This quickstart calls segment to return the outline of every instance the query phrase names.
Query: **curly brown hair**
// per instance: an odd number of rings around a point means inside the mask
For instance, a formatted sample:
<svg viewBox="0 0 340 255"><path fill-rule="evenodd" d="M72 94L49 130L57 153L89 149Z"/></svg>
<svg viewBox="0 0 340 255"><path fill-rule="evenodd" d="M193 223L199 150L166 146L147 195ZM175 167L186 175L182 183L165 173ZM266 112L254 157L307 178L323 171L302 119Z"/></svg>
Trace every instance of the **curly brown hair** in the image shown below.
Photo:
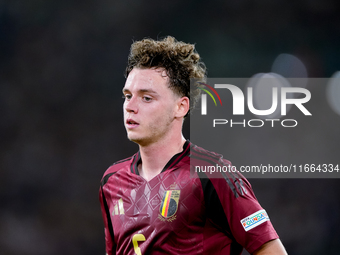
<svg viewBox="0 0 340 255"><path fill-rule="evenodd" d="M206 69L205 64L201 61L198 53L196 52L194 44L190 44L179 41L177 41L174 37L168 36L161 40L157 41L152 39L142 39L144 40L134 42L131 46L130 53L128 59L128 64L126 68L125 77L127 77L134 67L139 68L164 68L169 78L169 88L171 89L180 96L187 96L190 100L190 109L193 109L200 95L200 89L193 89L190 96L190 79L194 79L197 81L203 81L206 77ZM197 82L194 83L198 86Z"/></svg>

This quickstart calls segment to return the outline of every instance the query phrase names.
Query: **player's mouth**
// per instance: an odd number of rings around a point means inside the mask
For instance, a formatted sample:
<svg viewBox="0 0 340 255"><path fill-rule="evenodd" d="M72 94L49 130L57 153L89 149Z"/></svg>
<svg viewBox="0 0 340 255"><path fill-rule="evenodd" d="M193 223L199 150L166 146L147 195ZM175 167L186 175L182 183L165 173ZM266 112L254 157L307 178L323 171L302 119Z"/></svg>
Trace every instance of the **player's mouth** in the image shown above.
<svg viewBox="0 0 340 255"><path fill-rule="evenodd" d="M139 126L139 123L135 121L132 119L127 119L126 122L126 127L130 129L133 128L135 128Z"/></svg>

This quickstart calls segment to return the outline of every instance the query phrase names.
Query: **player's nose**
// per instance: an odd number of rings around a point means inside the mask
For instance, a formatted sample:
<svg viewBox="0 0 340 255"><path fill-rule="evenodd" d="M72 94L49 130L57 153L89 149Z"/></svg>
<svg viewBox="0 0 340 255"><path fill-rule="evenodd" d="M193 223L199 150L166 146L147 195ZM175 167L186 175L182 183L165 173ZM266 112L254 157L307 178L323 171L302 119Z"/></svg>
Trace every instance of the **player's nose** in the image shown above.
<svg viewBox="0 0 340 255"><path fill-rule="evenodd" d="M125 111L130 112L132 112L137 113L138 111L138 105L137 98L135 96L131 97L128 101L127 99L124 103L124 107Z"/></svg>

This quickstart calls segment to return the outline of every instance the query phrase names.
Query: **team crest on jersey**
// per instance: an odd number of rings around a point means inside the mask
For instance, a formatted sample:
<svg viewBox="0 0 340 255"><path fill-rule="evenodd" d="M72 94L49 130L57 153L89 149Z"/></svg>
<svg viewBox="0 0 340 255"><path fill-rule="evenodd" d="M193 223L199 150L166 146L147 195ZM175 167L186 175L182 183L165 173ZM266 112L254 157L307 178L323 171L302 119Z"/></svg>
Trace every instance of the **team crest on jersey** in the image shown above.
<svg viewBox="0 0 340 255"><path fill-rule="evenodd" d="M171 221L175 219L176 214L178 206L180 193L180 190L168 190L164 193L160 208L160 213L162 217L169 221Z"/></svg>

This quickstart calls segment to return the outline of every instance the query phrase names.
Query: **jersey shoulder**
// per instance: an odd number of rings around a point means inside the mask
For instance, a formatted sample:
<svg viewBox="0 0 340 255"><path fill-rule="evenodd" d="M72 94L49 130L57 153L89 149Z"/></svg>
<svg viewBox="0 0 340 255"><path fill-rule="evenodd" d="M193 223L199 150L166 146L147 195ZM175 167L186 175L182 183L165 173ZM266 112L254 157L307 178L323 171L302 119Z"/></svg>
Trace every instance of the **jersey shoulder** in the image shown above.
<svg viewBox="0 0 340 255"><path fill-rule="evenodd" d="M221 154L211 151L205 149L196 145L192 144L190 154L190 156L193 161L190 162L194 163L205 162L205 164L209 164L216 165L216 164L223 165L231 165L231 163L230 161L225 159Z"/></svg>
<svg viewBox="0 0 340 255"><path fill-rule="evenodd" d="M247 179L234 167L230 161L223 158L223 155L207 150L193 144L191 152L191 159L190 163L193 170L201 180L203 186L213 188L218 194L229 194L230 191L236 198L240 196L245 196L248 192L248 194L252 194L251 186Z"/></svg>
<svg viewBox="0 0 340 255"><path fill-rule="evenodd" d="M120 171L125 170L130 167L133 161L136 157L136 154L133 155L133 156L120 160L114 163L104 172L101 182L102 186L107 182L108 178L114 174L118 173Z"/></svg>

